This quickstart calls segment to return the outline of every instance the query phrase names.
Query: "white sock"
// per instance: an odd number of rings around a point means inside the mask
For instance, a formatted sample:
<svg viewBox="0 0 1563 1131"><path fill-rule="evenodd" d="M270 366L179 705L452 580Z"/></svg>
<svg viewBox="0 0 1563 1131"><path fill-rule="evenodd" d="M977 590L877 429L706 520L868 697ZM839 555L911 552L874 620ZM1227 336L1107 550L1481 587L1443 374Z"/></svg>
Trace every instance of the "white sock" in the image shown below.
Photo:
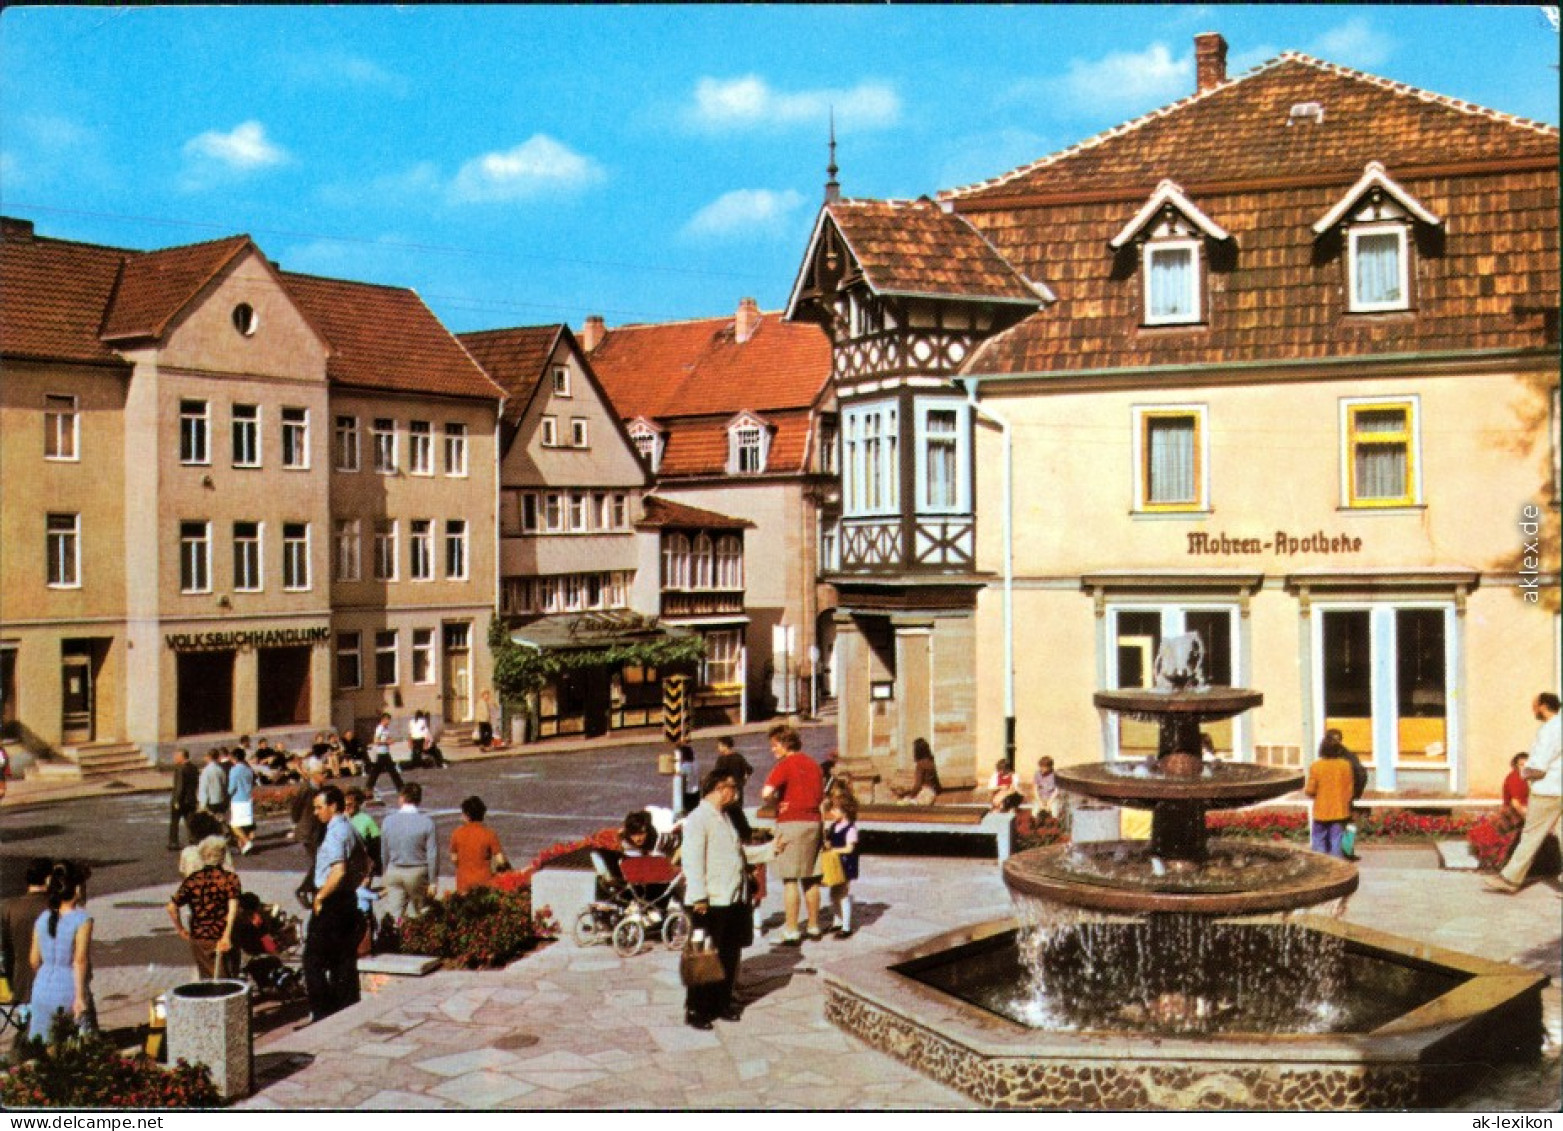
<svg viewBox="0 0 1563 1131"><path fill-rule="evenodd" d="M840 928L845 931L852 931L852 898L849 894L839 900L837 917Z"/></svg>

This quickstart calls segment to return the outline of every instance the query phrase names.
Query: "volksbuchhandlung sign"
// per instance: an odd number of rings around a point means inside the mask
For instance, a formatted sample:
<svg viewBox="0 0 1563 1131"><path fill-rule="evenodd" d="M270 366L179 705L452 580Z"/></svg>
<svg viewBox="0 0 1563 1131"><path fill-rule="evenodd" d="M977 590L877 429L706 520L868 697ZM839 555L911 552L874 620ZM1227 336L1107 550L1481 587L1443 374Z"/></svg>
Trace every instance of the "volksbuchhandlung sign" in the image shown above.
<svg viewBox="0 0 1563 1131"><path fill-rule="evenodd" d="M165 644L175 652L242 650L252 648L275 647L295 645L311 645L328 641L330 637L330 627L266 629L165 634Z"/></svg>

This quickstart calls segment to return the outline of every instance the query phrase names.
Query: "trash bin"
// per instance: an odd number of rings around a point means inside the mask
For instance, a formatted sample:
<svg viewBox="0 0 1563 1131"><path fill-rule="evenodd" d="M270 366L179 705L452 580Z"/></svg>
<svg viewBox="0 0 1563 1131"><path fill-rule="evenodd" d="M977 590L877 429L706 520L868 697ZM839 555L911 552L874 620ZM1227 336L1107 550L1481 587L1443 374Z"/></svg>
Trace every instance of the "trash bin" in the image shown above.
<svg viewBox="0 0 1563 1131"><path fill-rule="evenodd" d="M182 1058L192 1064L203 1064L209 1068L218 1093L225 1100L246 1097L251 1091L253 1049L249 983L236 979L217 979L180 985L169 992L167 1002L167 1050L170 1064Z"/></svg>

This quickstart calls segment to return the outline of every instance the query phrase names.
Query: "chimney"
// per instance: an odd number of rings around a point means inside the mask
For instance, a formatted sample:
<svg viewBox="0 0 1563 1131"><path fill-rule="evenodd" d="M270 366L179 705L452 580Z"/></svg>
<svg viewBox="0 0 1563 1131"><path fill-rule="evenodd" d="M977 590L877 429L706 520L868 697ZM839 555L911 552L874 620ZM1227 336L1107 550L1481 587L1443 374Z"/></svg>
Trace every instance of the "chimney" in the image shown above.
<svg viewBox="0 0 1563 1131"><path fill-rule="evenodd" d="M0 217L0 239L11 242L32 242L34 238L34 225L32 221L8 216Z"/></svg>
<svg viewBox="0 0 1563 1131"><path fill-rule="evenodd" d="M1226 65L1228 46L1223 36L1215 32L1200 33L1194 37L1196 65L1197 93L1202 93L1225 82L1227 78Z"/></svg>
<svg viewBox="0 0 1563 1131"><path fill-rule="evenodd" d="M753 335L759 325L761 316L756 301L752 298L747 297L740 300L735 319L734 330L736 341L741 344L747 342Z"/></svg>
<svg viewBox="0 0 1563 1131"><path fill-rule="evenodd" d="M584 351L590 353L600 344L605 335L605 324L602 315L587 315L580 337L580 343Z"/></svg>

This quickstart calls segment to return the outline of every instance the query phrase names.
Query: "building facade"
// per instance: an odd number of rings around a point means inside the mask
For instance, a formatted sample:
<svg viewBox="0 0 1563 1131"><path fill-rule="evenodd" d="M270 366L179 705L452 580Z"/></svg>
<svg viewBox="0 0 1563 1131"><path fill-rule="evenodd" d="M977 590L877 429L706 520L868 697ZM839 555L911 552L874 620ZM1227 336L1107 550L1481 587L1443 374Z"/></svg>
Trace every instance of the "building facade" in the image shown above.
<svg viewBox="0 0 1563 1131"><path fill-rule="evenodd" d="M829 561L839 504L836 458L838 440L828 340L811 326L791 325L745 298L734 317L605 329L600 318L589 318L581 339L595 370L654 479L656 494L667 501L753 523L746 536L743 657L746 711L749 717L811 712L835 693L830 663L834 630L835 591L819 581L823 561Z"/></svg>
<svg viewBox="0 0 1563 1131"><path fill-rule="evenodd" d="M868 548L844 553L838 586L861 638L841 654L847 688L840 721L844 750L903 765L917 733L959 750L951 768L977 777L1005 752L1011 727L1023 768L1047 753L1062 763L1141 757L1155 742L1142 725L1096 710L1092 691L1148 684L1157 647L1170 635L1194 630L1205 640L1211 680L1263 690L1264 706L1210 730L1222 757L1304 767L1328 727L1339 727L1384 794L1490 796L1534 730L1529 699L1557 682L1558 131L1292 53L1229 80L1220 36L1198 37L1199 89L1188 99L992 181L917 202L830 201L823 210L792 297L791 314L827 325L835 346L845 445L843 537ZM934 498L971 508L971 542L941 535L926 513ZM942 296L919 322L898 291ZM962 591L960 612L930 614L951 589ZM917 389L888 407L887 380ZM869 618L871 602L896 603L882 623ZM884 452L884 430L897 433L899 464ZM898 502L881 486L899 468Z"/></svg>
<svg viewBox="0 0 1563 1131"><path fill-rule="evenodd" d="M0 326L4 549L0 556L0 687L6 728L32 753L89 761L97 753L155 755L173 746L268 732L283 741L426 700L439 713L439 683L398 678L374 689L374 702L343 706L332 557L336 522L331 425L338 395L373 399L396 392L396 354L418 358L425 381L422 408L458 403L478 445L491 445L500 394L411 292L283 275L246 236L147 253L40 238L26 221L7 220L0 246ZM418 604L420 616L467 618L493 601L492 540L473 542L460 594L428 603L380 589L361 606L383 624ZM479 523L492 509L492 480L450 512Z"/></svg>

